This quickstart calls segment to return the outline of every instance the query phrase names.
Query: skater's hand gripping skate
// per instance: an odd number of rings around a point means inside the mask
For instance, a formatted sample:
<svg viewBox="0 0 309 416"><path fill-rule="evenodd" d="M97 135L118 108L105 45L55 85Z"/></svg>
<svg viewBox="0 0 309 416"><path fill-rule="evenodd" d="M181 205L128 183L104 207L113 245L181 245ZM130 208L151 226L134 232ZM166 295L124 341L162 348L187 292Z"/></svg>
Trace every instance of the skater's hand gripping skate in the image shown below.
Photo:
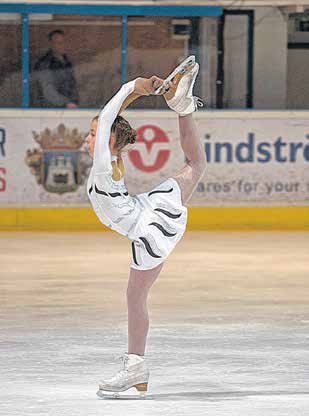
<svg viewBox="0 0 309 416"><path fill-rule="evenodd" d="M162 94L163 94L166 101L170 100L175 94L177 89L177 83L172 81L169 81L164 85L163 93L159 93Z"/></svg>
<svg viewBox="0 0 309 416"><path fill-rule="evenodd" d="M134 101L141 96L148 96L155 93L154 92L155 90L162 85L163 81L163 80L156 76L152 76L151 78L142 78L140 77L136 79L134 86L134 91L126 98L121 107L118 114L119 114L124 110Z"/></svg>
<svg viewBox="0 0 309 416"><path fill-rule="evenodd" d="M148 96L154 94L157 89L162 86L163 82L163 80L156 76L152 76L151 78L138 78L135 83L135 85L134 92L139 95L143 95Z"/></svg>

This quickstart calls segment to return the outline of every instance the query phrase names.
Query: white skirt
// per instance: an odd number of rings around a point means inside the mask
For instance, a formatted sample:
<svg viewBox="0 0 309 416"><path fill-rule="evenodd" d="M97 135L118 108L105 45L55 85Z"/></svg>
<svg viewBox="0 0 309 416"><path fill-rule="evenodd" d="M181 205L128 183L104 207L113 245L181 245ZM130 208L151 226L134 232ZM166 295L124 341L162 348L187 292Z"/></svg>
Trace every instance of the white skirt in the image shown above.
<svg viewBox="0 0 309 416"><path fill-rule="evenodd" d="M175 179L169 178L151 191L147 193L139 194L135 196L142 208L140 217L134 229L132 241L132 258L131 267L136 269L143 270L151 269L159 265L166 259L185 232L187 221L187 208L182 205L180 187Z"/></svg>

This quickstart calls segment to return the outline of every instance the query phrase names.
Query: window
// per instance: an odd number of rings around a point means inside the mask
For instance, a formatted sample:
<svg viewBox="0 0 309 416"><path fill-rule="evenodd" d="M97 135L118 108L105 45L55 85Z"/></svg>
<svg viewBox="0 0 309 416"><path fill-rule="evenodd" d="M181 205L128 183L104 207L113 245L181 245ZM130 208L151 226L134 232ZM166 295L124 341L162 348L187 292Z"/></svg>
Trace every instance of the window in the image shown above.
<svg viewBox="0 0 309 416"><path fill-rule="evenodd" d="M21 103L21 85L22 81L21 76L22 73L21 68L21 22L19 14L12 14L0 13L0 63L1 61L0 70L0 107L20 107Z"/></svg>
<svg viewBox="0 0 309 416"><path fill-rule="evenodd" d="M222 12L222 7L162 6L146 6L91 4L86 3L69 5L64 2L50 3L24 2L26 3L0 3L0 53L1 57L0 82L0 107L64 108L75 106L82 108L98 108L105 104L124 81L139 76L149 76L154 74L165 77L180 60L192 53L203 54L203 69L196 85L195 93L200 94L210 82L210 77L205 83L206 63L205 45L201 45L200 38L199 21L207 16L219 16ZM166 108L162 97L151 97L135 103L135 107L152 108ZM62 53L57 53L57 47L62 47Z"/></svg>
<svg viewBox="0 0 309 416"><path fill-rule="evenodd" d="M144 17L128 17L128 54L127 79L133 79L139 76L148 77L155 75L164 78L170 73L171 69L177 65L188 53L188 37L175 37L172 22L174 18L170 17L163 17L148 16ZM132 105L133 108L148 108L155 109L166 108L166 105L162 97L151 96L149 97L141 98Z"/></svg>
<svg viewBox="0 0 309 416"><path fill-rule="evenodd" d="M31 98L31 107L65 107L69 100L81 107L101 107L114 93L120 87L120 67L121 21L120 17L106 16L56 15L46 15L45 19L31 20L30 29L30 38ZM67 99L63 98L64 94Z"/></svg>

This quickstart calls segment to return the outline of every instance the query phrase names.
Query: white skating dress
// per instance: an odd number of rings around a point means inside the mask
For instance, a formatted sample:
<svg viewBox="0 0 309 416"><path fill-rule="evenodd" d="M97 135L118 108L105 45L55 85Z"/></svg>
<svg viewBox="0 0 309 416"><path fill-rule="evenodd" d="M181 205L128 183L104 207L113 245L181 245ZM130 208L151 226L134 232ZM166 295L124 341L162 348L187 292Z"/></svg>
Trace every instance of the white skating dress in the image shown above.
<svg viewBox="0 0 309 416"><path fill-rule="evenodd" d="M94 152L93 165L88 179L87 188L89 198L96 215L103 224L115 231L129 238L132 243L132 260L131 267L141 270L152 269L164 261L181 238L185 230L187 221L187 208L182 205L180 188L175 179L169 178L150 192L136 195L129 195L123 179L115 182L112 178L112 157L109 147L109 140L112 125L124 101L134 90L135 80L124 84L115 96L108 102L99 115Z"/></svg>

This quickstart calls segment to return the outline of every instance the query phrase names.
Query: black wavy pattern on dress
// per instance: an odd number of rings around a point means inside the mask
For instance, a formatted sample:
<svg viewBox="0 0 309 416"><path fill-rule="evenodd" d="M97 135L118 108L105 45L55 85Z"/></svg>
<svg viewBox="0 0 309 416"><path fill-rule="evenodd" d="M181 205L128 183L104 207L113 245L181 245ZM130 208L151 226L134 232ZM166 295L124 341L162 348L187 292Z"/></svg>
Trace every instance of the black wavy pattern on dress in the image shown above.
<svg viewBox="0 0 309 416"><path fill-rule="evenodd" d="M139 237L139 238L144 244L146 249L150 256L154 257L155 258L160 258L163 256L160 256L154 253L148 241L145 237Z"/></svg>
<svg viewBox="0 0 309 416"><path fill-rule="evenodd" d="M154 210L162 213L170 218L175 219L179 218L182 214L183 213L178 214L174 214L166 210L159 208L155 208Z"/></svg>
<svg viewBox="0 0 309 416"><path fill-rule="evenodd" d="M99 190L95 184L95 192L101 195L113 197L117 197L122 195L127 196L128 194L128 192L126 192L122 194L118 192L112 193L108 193L104 191Z"/></svg>
<svg viewBox="0 0 309 416"><path fill-rule="evenodd" d="M168 189L170 190L160 190L150 191L152 192L148 193L148 197L154 194L159 193L169 193L173 191L173 188Z"/></svg>
<svg viewBox="0 0 309 416"><path fill-rule="evenodd" d="M132 242L132 252L134 263L139 266L139 265L136 258L136 251L134 242Z"/></svg>
<svg viewBox="0 0 309 416"><path fill-rule="evenodd" d="M152 225L158 228L164 235L165 236L169 237L173 237L178 233L171 233L166 230L162 225L156 222L153 222L148 225Z"/></svg>
<svg viewBox="0 0 309 416"><path fill-rule="evenodd" d="M107 196L109 195L105 192L98 189L96 185L95 186L95 192L101 195Z"/></svg>
<svg viewBox="0 0 309 416"><path fill-rule="evenodd" d="M93 190L93 186L91 186L89 190L89 194L91 194Z"/></svg>

